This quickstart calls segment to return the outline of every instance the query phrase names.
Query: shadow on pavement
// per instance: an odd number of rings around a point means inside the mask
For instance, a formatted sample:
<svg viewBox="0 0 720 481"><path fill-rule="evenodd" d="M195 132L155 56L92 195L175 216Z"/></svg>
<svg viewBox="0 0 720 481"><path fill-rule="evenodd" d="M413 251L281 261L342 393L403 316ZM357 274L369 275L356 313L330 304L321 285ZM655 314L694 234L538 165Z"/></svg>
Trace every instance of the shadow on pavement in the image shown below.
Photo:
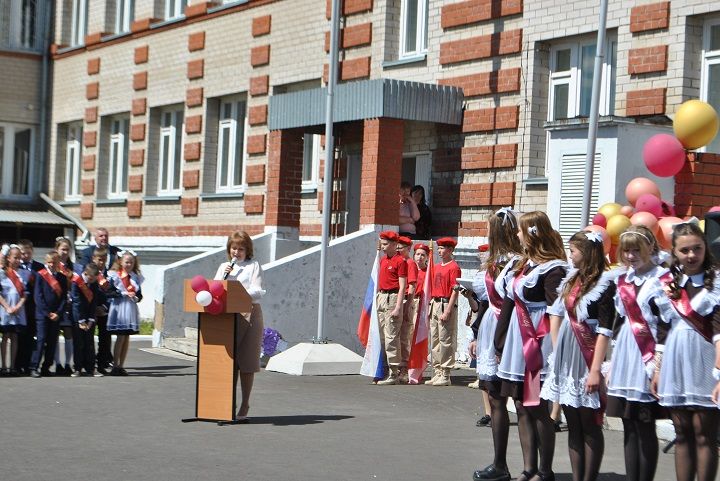
<svg viewBox="0 0 720 481"><path fill-rule="evenodd" d="M190 376L196 375L195 369L188 369L192 366L178 365L168 365L166 366L158 366L136 367L128 368L131 376L136 377L167 377ZM178 372L177 371L187 369L187 372ZM170 371L176 371L176 372L168 372Z"/></svg>
<svg viewBox="0 0 720 481"><path fill-rule="evenodd" d="M608 473L603 473L601 472L598 477L598 481L626 481L626 476L614 472ZM558 481L572 481L572 474L568 473L556 473L555 478Z"/></svg>
<svg viewBox="0 0 720 481"><path fill-rule="evenodd" d="M354 416L336 415L295 415L291 416L280 416L250 417L250 424L269 424L277 426L286 426L303 425L320 424L326 421L337 421L355 418Z"/></svg>

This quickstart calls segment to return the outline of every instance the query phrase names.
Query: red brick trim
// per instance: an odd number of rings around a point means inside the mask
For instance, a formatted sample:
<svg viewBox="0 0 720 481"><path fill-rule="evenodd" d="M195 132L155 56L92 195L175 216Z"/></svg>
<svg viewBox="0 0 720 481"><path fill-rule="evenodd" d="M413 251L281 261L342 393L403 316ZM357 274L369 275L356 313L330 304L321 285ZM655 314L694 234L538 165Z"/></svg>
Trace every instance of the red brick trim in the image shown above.
<svg viewBox="0 0 720 481"><path fill-rule="evenodd" d="M339 35L339 42L340 48L345 49L362 46L370 45L372 41L372 23L368 22L363 24L351 26L340 30ZM329 52L330 48L330 32L325 32L325 42L324 47L326 52Z"/></svg>
<svg viewBox="0 0 720 481"><path fill-rule="evenodd" d="M201 142L192 142L184 144L184 159L187 161L196 161L200 160L201 154Z"/></svg>
<svg viewBox="0 0 720 481"><path fill-rule="evenodd" d="M131 112L133 116L138 116L146 114L147 102L147 98L137 98L132 100L132 107Z"/></svg>
<svg viewBox="0 0 720 481"><path fill-rule="evenodd" d="M631 10L630 21L630 31L633 33L659 29L665 29L669 27L670 2L667 1L633 7Z"/></svg>
<svg viewBox="0 0 720 481"><path fill-rule="evenodd" d="M347 16L365 12L372 11L373 7L373 0L341 0L341 11L343 16ZM331 17L332 5L332 0L326 0L326 17L329 21Z"/></svg>
<svg viewBox="0 0 720 481"><path fill-rule="evenodd" d="M136 199L134 200L127 200L127 214L129 218L138 218L142 217L143 200Z"/></svg>
<svg viewBox="0 0 720 481"><path fill-rule="evenodd" d="M362 78L369 78L370 72L371 56L342 61L339 66L340 80L350 80ZM324 64L323 73L323 80L326 84L328 81L329 69L328 64Z"/></svg>
<svg viewBox="0 0 720 481"><path fill-rule="evenodd" d="M712 207L720 204L720 154L687 152L687 161L680 173L675 176L675 192L674 201L676 213L679 217L692 216L701 217Z"/></svg>
<svg viewBox="0 0 720 481"><path fill-rule="evenodd" d="M655 72L663 72L667 70L668 54L668 45L660 45L651 47L630 49L628 56L628 72L632 75Z"/></svg>
<svg viewBox="0 0 720 481"><path fill-rule="evenodd" d="M258 125L263 125L267 123L268 109L267 104L262 105L251 106L248 110L248 120L249 124L253 126Z"/></svg>
<svg viewBox="0 0 720 481"><path fill-rule="evenodd" d="M202 132L202 114L198 114L200 115L187 116L185 120L185 130L186 134L197 134Z"/></svg>
<svg viewBox="0 0 720 481"><path fill-rule="evenodd" d="M202 50L205 48L205 31L191 33L188 37L188 49L190 52Z"/></svg>
<svg viewBox="0 0 720 481"><path fill-rule="evenodd" d="M626 100L626 116L634 116L655 115L664 114L666 107L666 88L656 88L658 89L637 90L628 92Z"/></svg>
<svg viewBox="0 0 720 481"><path fill-rule="evenodd" d="M138 72L133 74L133 88L135 91L144 90L147 88L148 78L148 71Z"/></svg>
<svg viewBox="0 0 720 481"><path fill-rule="evenodd" d="M261 75L263 76L251 77L250 80L250 86L249 91L251 96L267 95L269 91L269 75Z"/></svg>
<svg viewBox="0 0 720 481"><path fill-rule="evenodd" d="M131 166L135 167L139 167L144 165L144 161L145 153L144 149L130 149L129 154L129 162Z"/></svg>
<svg viewBox="0 0 720 481"><path fill-rule="evenodd" d="M437 82L441 85L448 85L462 88L465 97L470 97L484 95L490 95L500 93L508 93L519 92L521 75L520 68L510 68L475 74L442 79Z"/></svg>
<svg viewBox="0 0 720 481"><path fill-rule="evenodd" d="M208 9L216 4L213 2L202 2L186 6L184 14L186 16L184 17L189 18L201 16L206 14Z"/></svg>
<svg viewBox="0 0 720 481"><path fill-rule="evenodd" d="M85 45L87 46L91 46L100 43L103 37L104 37L112 34L108 32L94 32L96 33L92 33L85 36Z"/></svg>
<svg viewBox="0 0 720 481"><path fill-rule="evenodd" d="M522 47L522 29L515 29L491 34L473 37L467 39L444 42L440 44L440 64L445 65L509 54L520 52Z"/></svg>
<svg viewBox="0 0 720 481"><path fill-rule="evenodd" d="M203 100L204 96L203 95L204 91L202 87L196 87L194 88L188 88L186 91L186 105L189 107L194 107L203 105Z"/></svg>
<svg viewBox="0 0 720 481"><path fill-rule="evenodd" d="M92 107L87 107L85 110L84 121L89 124L97 122L98 116L98 108L99 107L96 106Z"/></svg>
<svg viewBox="0 0 720 481"><path fill-rule="evenodd" d="M82 195L93 195L95 191L95 180L91 178L92 179L82 179L81 182L81 191Z"/></svg>
<svg viewBox="0 0 720 481"><path fill-rule="evenodd" d="M96 156L95 154L84 154L83 156L82 163L82 167L83 171L91 171L95 170Z"/></svg>
<svg viewBox="0 0 720 481"><path fill-rule="evenodd" d="M93 83L88 83L86 86L86 99L89 100L94 100L98 98L99 96L99 82L91 82Z"/></svg>
<svg viewBox="0 0 720 481"><path fill-rule="evenodd" d="M271 15L264 15L264 16L253 18L252 23L252 36L257 37L271 33Z"/></svg>
<svg viewBox="0 0 720 481"><path fill-rule="evenodd" d="M250 63L253 67L257 67L266 65L270 63L270 45L262 45L264 46L252 47L250 55Z"/></svg>
<svg viewBox="0 0 720 481"><path fill-rule="evenodd" d="M517 162L517 158L518 144L495 144L497 145L475 146L464 147L461 149L456 149L449 151L446 149L440 149L434 153L433 169L437 172L489 169L514 168Z"/></svg>
<svg viewBox="0 0 720 481"><path fill-rule="evenodd" d="M97 132L95 131L87 131L83 132L83 146L87 148L95 147L97 144Z"/></svg>
<svg viewBox="0 0 720 481"><path fill-rule="evenodd" d="M99 73L100 71L101 59L99 58L92 58L87 60L87 74L90 75L94 75Z"/></svg>
<svg viewBox="0 0 720 481"><path fill-rule="evenodd" d="M204 78L204 59L198 59L196 60L192 60L187 63L187 78L190 80Z"/></svg>
<svg viewBox="0 0 720 481"><path fill-rule="evenodd" d="M145 141L146 124L142 123L138 123L140 124L135 124L131 125L130 130L130 140L134 142Z"/></svg>
<svg viewBox="0 0 720 481"><path fill-rule="evenodd" d="M138 192L142 192L143 188L144 178L143 174L134 174L128 176L128 188L129 192L137 193Z"/></svg>
<svg viewBox="0 0 720 481"><path fill-rule="evenodd" d="M264 229L264 224L260 223L250 224L219 224L215 225L199 224L195 221L189 225L177 225L176 223L168 222L169 225L159 225L155 223L145 226L134 223L124 226L113 226L113 235L122 236L191 236L195 235L214 236L227 236L227 233L236 230L242 230L251 235L261 234Z"/></svg>
<svg viewBox="0 0 720 481"><path fill-rule="evenodd" d="M187 197L181 197L181 214L184 216L197 216L199 208L199 197L193 197L191 198Z"/></svg>
<svg viewBox="0 0 720 481"><path fill-rule="evenodd" d="M194 170L187 170L182 172L183 187L186 189L191 189L199 187L200 172L199 168Z"/></svg>
<svg viewBox="0 0 720 481"><path fill-rule="evenodd" d="M441 12L441 27L444 29L466 25L501 17L522 14L523 8L523 4L522 0L470 0L443 6Z"/></svg>
<svg viewBox="0 0 720 481"><path fill-rule="evenodd" d="M509 205L514 205L515 190L516 186L515 182L496 182L494 183L475 183L447 184L435 186L433 190L433 205L440 207L479 207Z"/></svg>
<svg viewBox="0 0 720 481"><path fill-rule="evenodd" d="M246 182L249 184L261 184L265 182L265 164L258 164L256 165L248 165L246 169Z"/></svg>
<svg viewBox="0 0 720 481"><path fill-rule="evenodd" d="M134 64L142 64L146 63L149 59L149 45L143 45L135 48L134 53Z"/></svg>
<svg viewBox="0 0 720 481"><path fill-rule="evenodd" d="M257 134L255 135L249 135L247 139L247 150L248 154L264 154L266 151L266 134Z"/></svg>
<svg viewBox="0 0 720 481"><path fill-rule="evenodd" d="M246 214L262 214L264 210L264 194L246 194L244 197L244 209Z"/></svg>
<svg viewBox="0 0 720 481"><path fill-rule="evenodd" d="M519 120L519 106L506 106L508 107L489 108L465 111L463 121L463 133L474 132L484 132L505 129L517 129Z"/></svg>
<svg viewBox="0 0 720 481"><path fill-rule="evenodd" d="M82 202L80 206L80 214L81 218L86 220L88 219L92 219L93 217L94 203L92 202Z"/></svg>
<svg viewBox="0 0 720 481"><path fill-rule="evenodd" d="M131 25L131 33L136 34L134 33L139 33L144 31L148 31L153 23L157 23L161 21L160 19L149 17L145 18L139 19L133 21Z"/></svg>

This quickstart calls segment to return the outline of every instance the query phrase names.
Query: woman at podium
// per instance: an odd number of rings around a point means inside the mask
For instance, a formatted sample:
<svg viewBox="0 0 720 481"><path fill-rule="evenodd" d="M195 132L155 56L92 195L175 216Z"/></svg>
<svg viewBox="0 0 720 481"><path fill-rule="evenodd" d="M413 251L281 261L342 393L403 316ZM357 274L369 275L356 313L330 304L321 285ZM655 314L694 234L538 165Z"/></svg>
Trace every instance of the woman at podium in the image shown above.
<svg viewBox="0 0 720 481"><path fill-rule="evenodd" d="M239 281L253 300L251 315L247 319L241 316L237 328L236 344L237 348L236 365L239 373L242 400L235 420L243 422L248 422L249 401L254 379L254 374L260 371L260 359L264 328L262 311L259 301L265 293L262 284L262 269L259 263L253 259L253 245L250 237L245 231L236 231L227 238L227 251L228 261L221 264L216 272L215 280Z"/></svg>

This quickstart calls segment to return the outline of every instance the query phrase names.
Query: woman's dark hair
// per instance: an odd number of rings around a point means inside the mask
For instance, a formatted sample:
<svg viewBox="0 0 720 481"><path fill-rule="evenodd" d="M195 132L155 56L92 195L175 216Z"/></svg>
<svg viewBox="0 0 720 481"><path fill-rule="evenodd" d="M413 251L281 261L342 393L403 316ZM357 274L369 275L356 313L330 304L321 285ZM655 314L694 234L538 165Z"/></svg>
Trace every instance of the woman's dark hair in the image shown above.
<svg viewBox="0 0 720 481"><path fill-rule="evenodd" d="M672 264L670 268L673 278L669 286L670 290L670 297L677 300L680 296L680 280L683 274L678 260L675 254L675 250L677 238L690 235L701 238L705 248L705 254L702 265L704 273L704 287L708 290L712 290L714 284L716 263L708 244L707 240L703 232L698 225L690 223L683 223L673 227L672 238Z"/></svg>
<svg viewBox="0 0 720 481"><path fill-rule="evenodd" d="M604 246L602 241L596 242L587 237L590 232L582 231L576 233L570 238L568 243L580 251L583 258L582 266L574 266L579 269L566 284L562 293L563 298L570 294L571 290L578 281L581 284L580 297L584 295L592 289L599 280L602 274L608 267L608 263L604 251Z"/></svg>
<svg viewBox="0 0 720 481"><path fill-rule="evenodd" d="M415 185L411 190L411 195L418 191L422 192L421 193L421 199L420 203L425 205L426 201L425 194L425 190L423 186L421 185Z"/></svg>

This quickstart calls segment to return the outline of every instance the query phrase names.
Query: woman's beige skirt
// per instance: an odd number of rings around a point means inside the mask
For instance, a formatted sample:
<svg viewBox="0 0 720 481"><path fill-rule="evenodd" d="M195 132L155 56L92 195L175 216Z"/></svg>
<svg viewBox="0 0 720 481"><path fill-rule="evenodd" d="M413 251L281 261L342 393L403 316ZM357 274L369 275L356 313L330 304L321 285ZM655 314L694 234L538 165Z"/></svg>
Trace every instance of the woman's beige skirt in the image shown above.
<svg viewBox="0 0 720 481"><path fill-rule="evenodd" d="M264 326L262 310L260 304L253 304L253 309L251 313L249 321L241 315L237 321L236 348L236 367L242 373L252 373L260 371L260 356L262 347Z"/></svg>

